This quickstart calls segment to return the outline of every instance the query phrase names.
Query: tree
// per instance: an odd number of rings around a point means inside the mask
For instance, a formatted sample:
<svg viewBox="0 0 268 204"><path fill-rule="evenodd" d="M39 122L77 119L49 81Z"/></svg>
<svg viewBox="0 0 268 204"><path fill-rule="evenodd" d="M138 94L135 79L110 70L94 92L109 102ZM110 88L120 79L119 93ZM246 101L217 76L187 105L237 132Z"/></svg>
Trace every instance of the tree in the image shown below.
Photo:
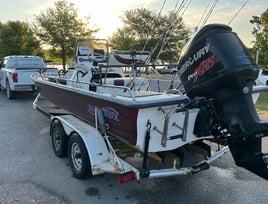
<svg viewBox="0 0 268 204"><path fill-rule="evenodd" d="M138 9L126 11L122 20L124 24L123 28L119 28L109 39L111 47L114 49L123 49L146 50L152 52L152 59L156 60L159 59L166 62L172 62L177 61L179 57L179 53L184 45L188 40L190 35L190 30L186 28L183 22L181 17L174 12L169 12L168 14L160 16L160 15L146 9L142 8L143 9Z"/></svg>
<svg viewBox="0 0 268 204"><path fill-rule="evenodd" d="M9 55L40 55L40 44L36 37L35 36L33 31L29 24L25 22L17 21L7 21L9 22L2 24L1 22L0 27L0 53L1 57Z"/></svg>
<svg viewBox="0 0 268 204"><path fill-rule="evenodd" d="M72 57L73 51L75 44L75 39L83 37L92 38L94 33L98 31L98 29L89 29L87 26L89 22L90 18L88 17L84 21L78 18L78 12L77 8L75 8L74 4L68 2L64 0L61 0L54 3L55 8L48 8L45 12L41 12L36 18L36 23L35 25L37 34L44 43L44 44L52 46L52 52L54 56L58 53L60 54L62 59L63 69L65 69L66 63L66 59L70 59Z"/></svg>
<svg viewBox="0 0 268 204"><path fill-rule="evenodd" d="M258 59L259 65L260 65L265 69L267 70L268 68L268 9L259 16L252 16L252 18L249 22L256 26L253 29L252 34L254 35L255 39L253 49L254 49L256 54L259 53L258 58L259 56L259 61Z"/></svg>

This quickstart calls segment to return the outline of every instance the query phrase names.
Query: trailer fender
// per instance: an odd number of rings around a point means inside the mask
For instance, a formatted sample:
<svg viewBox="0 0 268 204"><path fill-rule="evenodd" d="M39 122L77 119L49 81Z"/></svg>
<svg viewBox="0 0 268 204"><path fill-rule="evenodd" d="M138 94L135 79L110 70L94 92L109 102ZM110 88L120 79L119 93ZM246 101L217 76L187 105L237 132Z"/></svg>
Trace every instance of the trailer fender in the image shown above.
<svg viewBox="0 0 268 204"><path fill-rule="evenodd" d="M86 147L89 157L91 163L92 175L95 175L104 173L101 169L101 165L109 160L109 156L110 154L108 150L104 140L100 132L94 127L93 126L86 123L71 115L62 115L60 116L54 116L52 117L52 121L56 119L57 119L62 122L61 123L65 132L68 136L72 136L70 135L75 132L80 136L84 143Z"/></svg>

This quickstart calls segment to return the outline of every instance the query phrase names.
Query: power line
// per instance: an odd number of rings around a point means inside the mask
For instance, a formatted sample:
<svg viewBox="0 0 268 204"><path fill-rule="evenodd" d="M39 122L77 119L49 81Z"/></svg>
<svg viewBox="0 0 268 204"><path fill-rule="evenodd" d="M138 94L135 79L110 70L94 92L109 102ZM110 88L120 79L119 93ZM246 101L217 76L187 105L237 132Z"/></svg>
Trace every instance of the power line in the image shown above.
<svg viewBox="0 0 268 204"><path fill-rule="evenodd" d="M240 8L231 19L228 23L229 26L232 22L237 16L240 12L245 6L248 2L250 0L246 0L242 6Z"/></svg>
<svg viewBox="0 0 268 204"><path fill-rule="evenodd" d="M158 15L159 18L161 14L166 2L166 0L164 0L164 1Z"/></svg>
<svg viewBox="0 0 268 204"><path fill-rule="evenodd" d="M197 31L199 28L200 28L205 16L208 11L208 9L210 5L211 4L208 4L199 22L196 28Z"/></svg>
<svg viewBox="0 0 268 204"><path fill-rule="evenodd" d="M188 4L186 3L190 0L183 0L177 9L176 10L177 5L175 7L174 14L173 18L171 15L171 18L169 22L169 24L165 30L165 32L163 32L156 44L154 48L151 53L152 56L161 42L162 44L163 42L167 36L167 35L169 31L172 27L174 22L175 21L177 16L182 9Z"/></svg>
<svg viewBox="0 0 268 204"><path fill-rule="evenodd" d="M209 10L202 23L202 26L206 24L206 23L213 12L217 3L218 3L218 0L215 0Z"/></svg>
<svg viewBox="0 0 268 204"><path fill-rule="evenodd" d="M166 2L166 0L164 0L164 1L158 14L158 16L159 18L161 14ZM143 46L142 52L144 52L148 43L148 39L149 40L147 36L145 43L144 44L144 48Z"/></svg>
<svg viewBox="0 0 268 204"><path fill-rule="evenodd" d="M177 14L176 14L171 22L171 23L168 30L166 31L164 36L163 37L162 43L160 49L156 58L157 61L159 57L167 42L167 38L169 34L171 28L173 24L174 20L176 20L176 18ZM183 6L181 8L182 13L181 16L182 17L186 11L188 7L191 2L191 0L187 0L189 1L185 1ZM176 5L175 9L177 7Z"/></svg>

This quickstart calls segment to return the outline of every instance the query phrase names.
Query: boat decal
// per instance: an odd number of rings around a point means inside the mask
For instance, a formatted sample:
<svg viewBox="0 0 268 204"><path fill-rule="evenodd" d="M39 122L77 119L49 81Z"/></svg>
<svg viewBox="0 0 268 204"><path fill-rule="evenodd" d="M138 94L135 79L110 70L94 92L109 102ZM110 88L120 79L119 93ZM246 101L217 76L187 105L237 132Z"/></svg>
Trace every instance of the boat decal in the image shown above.
<svg viewBox="0 0 268 204"><path fill-rule="evenodd" d="M80 62L91 62L93 61L89 58L85 58L81 57L77 60Z"/></svg>
<svg viewBox="0 0 268 204"><path fill-rule="evenodd" d="M108 107L103 107L102 109L104 117L105 117L118 122L119 120L120 122L119 118L119 114L120 115L114 108ZM87 110L90 114L95 115L95 108L97 108L93 105L89 104L88 103Z"/></svg>
<svg viewBox="0 0 268 204"><path fill-rule="evenodd" d="M181 75L192 65L196 62L202 57L206 55L209 51L210 44L207 45L203 47L195 53L190 57L188 59L180 68L179 70L179 74Z"/></svg>
<svg viewBox="0 0 268 204"><path fill-rule="evenodd" d="M119 113L114 109L110 107L105 107L103 108L102 108L104 116L105 117L109 118L116 121L120 121L119 118Z"/></svg>
<svg viewBox="0 0 268 204"><path fill-rule="evenodd" d="M219 61L219 59L214 55L209 56L207 59L206 59L201 62L195 70L193 74L188 75L188 80L186 81L190 82L192 79L195 83L198 79L200 75L201 76L207 71L213 67L215 63Z"/></svg>

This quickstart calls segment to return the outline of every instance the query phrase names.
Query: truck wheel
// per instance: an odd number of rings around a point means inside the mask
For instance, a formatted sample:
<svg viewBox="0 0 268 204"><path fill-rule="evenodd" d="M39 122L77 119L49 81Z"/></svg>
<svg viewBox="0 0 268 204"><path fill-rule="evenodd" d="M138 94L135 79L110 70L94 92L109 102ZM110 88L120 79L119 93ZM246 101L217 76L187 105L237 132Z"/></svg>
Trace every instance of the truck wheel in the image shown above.
<svg viewBox="0 0 268 204"><path fill-rule="evenodd" d="M10 89L10 85L8 79L6 82L6 94L8 99L14 99L15 97L15 92Z"/></svg>
<svg viewBox="0 0 268 204"><path fill-rule="evenodd" d="M55 120L52 122L51 129L51 137L53 149L57 157L63 157L67 156L68 138L68 137L65 132L62 126L62 125L59 120Z"/></svg>
<svg viewBox="0 0 268 204"><path fill-rule="evenodd" d="M68 155L71 168L72 171L75 177L80 179L84 179L89 177L92 176L91 166L87 150L82 140L78 134L74 133L73 133L69 141L68 146Z"/></svg>

